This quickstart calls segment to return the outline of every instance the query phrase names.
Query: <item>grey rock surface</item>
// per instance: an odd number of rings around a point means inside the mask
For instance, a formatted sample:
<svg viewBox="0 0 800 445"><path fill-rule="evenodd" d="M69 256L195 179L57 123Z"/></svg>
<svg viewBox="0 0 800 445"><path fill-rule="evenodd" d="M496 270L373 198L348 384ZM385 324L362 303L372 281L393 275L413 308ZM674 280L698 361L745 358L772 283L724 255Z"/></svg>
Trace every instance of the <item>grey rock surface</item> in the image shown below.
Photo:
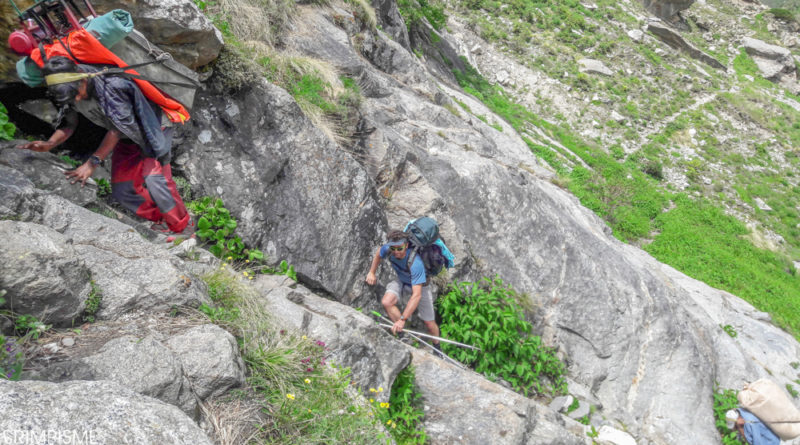
<svg viewBox="0 0 800 445"><path fill-rule="evenodd" d="M288 261L308 285L325 289L350 300L354 298L351 286L364 272L358 260L369 256L373 247L368 240L377 238L381 217L375 190L370 187L370 178L350 154L341 150L321 132L313 127L290 96L283 90L265 81L261 81L250 90L233 97L222 97L213 93L199 93L196 99L197 112L184 129L186 142L176 160L195 186L197 194L219 196L239 220L239 233L248 244L260 247L269 258ZM339 236L338 233L351 233L358 241ZM327 255L331 251L341 252L336 255Z"/></svg>
<svg viewBox="0 0 800 445"><path fill-rule="evenodd" d="M170 54L178 61L191 68L196 68L207 64L216 58L223 45L223 36L192 0L94 0L94 4L99 15L114 9L124 9L131 13L135 28L146 36L151 42Z"/></svg>
<svg viewBox="0 0 800 445"><path fill-rule="evenodd" d="M21 315L32 315L45 323L63 327L79 323L86 299L91 289L89 271L84 262L76 253L74 248L62 234L40 224L0 220L0 239L4 240L3 247L0 251L0 288L8 291L5 296L6 304L2 307Z"/></svg>
<svg viewBox="0 0 800 445"><path fill-rule="evenodd" d="M208 445L212 443L198 426L176 407L146 396L141 395L117 383L104 381L94 382L77 381L58 384L38 381L16 381L0 380L0 409L4 414L0 419L0 430L5 434L17 434L14 443L45 443L49 440L53 443L68 443L72 442L114 444L132 443L139 444L165 444ZM51 431L60 436L56 439L40 436Z"/></svg>
<svg viewBox="0 0 800 445"><path fill-rule="evenodd" d="M183 372L190 382L193 390L198 397L202 400L220 395L233 388L242 386L245 382L245 366L240 355L236 339L228 332L212 323L192 328L167 340L166 344L174 353L182 364Z"/></svg>
<svg viewBox="0 0 800 445"><path fill-rule="evenodd" d="M73 168L65 162L52 154L35 152L27 150L20 150L13 147L23 141L2 141L0 145L0 164L15 169L27 177L34 184L37 189L49 191L64 197L80 206L86 206L97 201L97 188L94 180L89 180L84 187L71 184L64 175L65 171Z"/></svg>
<svg viewBox="0 0 800 445"><path fill-rule="evenodd" d="M363 394L369 394L369 389L382 387L387 390L377 394L376 398L383 402L388 401L389 391L396 376L410 361L410 354L404 349L402 344L394 339L367 316L339 303L316 296L300 285L287 287L287 282L280 277L260 276L255 280L256 287L269 305L271 313L281 324L303 332L313 341L322 341L330 351L330 361L338 365L349 367L351 371L351 379L361 390Z"/></svg>
<svg viewBox="0 0 800 445"><path fill-rule="evenodd" d="M545 406L501 386L490 382L475 373L462 371L449 364L435 358L430 354L409 347L412 351L412 364L415 368L416 383L425 401L425 429L431 444L515 444L540 445L557 443L566 445L591 444L585 435L583 425L563 417Z"/></svg>

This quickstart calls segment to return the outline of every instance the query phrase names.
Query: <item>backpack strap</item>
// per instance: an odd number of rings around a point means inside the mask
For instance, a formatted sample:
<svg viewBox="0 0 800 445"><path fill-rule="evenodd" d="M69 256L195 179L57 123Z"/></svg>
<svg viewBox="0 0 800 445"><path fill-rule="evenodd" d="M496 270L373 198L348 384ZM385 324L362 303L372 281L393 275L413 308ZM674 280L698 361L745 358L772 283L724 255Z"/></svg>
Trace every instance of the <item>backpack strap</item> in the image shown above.
<svg viewBox="0 0 800 445"><path fill-rule="evenodd" d="M415 246L410 248L410 251L407 257L406 266L407 270L408 268L409 274L411 271L411 266L416 258L418 254L417 250L419 249Z"/></svg>

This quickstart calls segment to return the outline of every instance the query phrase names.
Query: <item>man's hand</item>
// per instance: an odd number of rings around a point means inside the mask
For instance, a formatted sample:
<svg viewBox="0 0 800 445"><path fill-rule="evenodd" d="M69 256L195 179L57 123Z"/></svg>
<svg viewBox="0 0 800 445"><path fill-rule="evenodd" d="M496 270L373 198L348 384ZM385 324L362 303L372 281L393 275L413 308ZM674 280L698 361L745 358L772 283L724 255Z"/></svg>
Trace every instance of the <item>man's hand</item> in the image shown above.
<svg viewBox="0 0 800 445"><path fill-rule="evenodd" d="M76 169L64 172L68 180L72 179L71 184L74 184L79 181L81 182L81 187L83 187L88 179L91 177L96 167L87 161Z"/></svg>
<svg viewBox="0 0 800 445"><path fill-rule="evenodd" d="M24 149L39 152L48 152L57 145L53 142L47 141L34 141L19 145L15 148Z"/></svg>
<svg viewBox="0 0 800 445"><path fill-rule="evenodd" d="M376 282L376 276L374 273L370 272L367 275L366 280L365 280L368 285L374 285Z"/></svg>
<svg viewBox="0 0 800 445"><path fill-rule="evenodd" d="M405 325L405 321L401 318L394 323L391 329L392 333L397 334L403 331L404 325Z"/></svg>

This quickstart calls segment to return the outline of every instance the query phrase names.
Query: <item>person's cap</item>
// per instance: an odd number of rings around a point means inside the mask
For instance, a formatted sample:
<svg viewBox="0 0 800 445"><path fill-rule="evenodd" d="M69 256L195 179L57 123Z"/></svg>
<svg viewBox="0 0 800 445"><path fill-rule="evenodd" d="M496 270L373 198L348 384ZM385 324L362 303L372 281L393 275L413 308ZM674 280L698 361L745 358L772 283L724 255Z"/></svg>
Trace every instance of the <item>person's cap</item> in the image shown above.
<svg viewBox="0 0 800 445"><path fill-rule="evenodd" d="M396 246L400 246L404 245L406 241L404 240L399 240L397 241L391 241L387 243L389 247Z"/></svg>
<svg viewBox="0 0 800 445"><path fill-rule="evenodd" d="M733 430L735 424L739 417L739 414L737 410L728 410L725 415L727 427L728 429Z"/></svg>

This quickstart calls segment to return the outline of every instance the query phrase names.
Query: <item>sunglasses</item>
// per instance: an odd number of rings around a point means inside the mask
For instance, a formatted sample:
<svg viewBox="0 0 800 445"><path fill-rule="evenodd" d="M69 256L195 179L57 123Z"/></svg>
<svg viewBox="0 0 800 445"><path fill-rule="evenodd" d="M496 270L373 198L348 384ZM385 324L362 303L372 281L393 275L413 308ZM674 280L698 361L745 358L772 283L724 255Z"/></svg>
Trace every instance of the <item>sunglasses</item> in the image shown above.
<svg viewBox="0 0 800 445"><path fill-rule="evenodd" d="M390 250L393 251L399 252L405 250L406 246L404 245L400 246L390 246Z"/></svg>

